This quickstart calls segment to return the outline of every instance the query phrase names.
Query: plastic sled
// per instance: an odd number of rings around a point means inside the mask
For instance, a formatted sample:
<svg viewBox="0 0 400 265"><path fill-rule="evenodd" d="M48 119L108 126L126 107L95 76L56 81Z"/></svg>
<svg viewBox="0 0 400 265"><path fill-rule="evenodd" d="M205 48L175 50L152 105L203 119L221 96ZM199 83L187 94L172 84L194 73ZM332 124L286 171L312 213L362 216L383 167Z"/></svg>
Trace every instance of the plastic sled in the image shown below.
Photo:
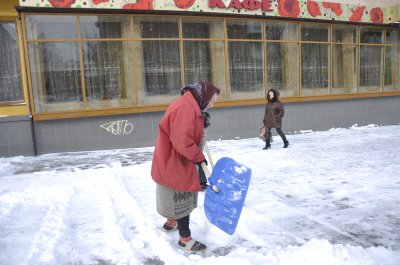
<svg viewBox="0 0 400 265"><path fill-rule="evenodd" d="M249 185L252 173L250 168L228 157L225 157L218 160L208 180L210 184L205 193L204 209L207 217L211 223L230 235L234 233L238 223L245 200Z"/></svg>

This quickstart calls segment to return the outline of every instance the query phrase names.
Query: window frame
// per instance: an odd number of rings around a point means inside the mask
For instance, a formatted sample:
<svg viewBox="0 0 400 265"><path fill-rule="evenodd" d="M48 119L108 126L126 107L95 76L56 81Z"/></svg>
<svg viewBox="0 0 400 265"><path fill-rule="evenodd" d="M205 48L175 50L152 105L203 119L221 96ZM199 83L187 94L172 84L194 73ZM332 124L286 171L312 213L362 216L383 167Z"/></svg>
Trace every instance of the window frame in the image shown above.
<svg viewBox="0 0 400 265"><path fill-rule="evenodd" d="M21 99L17 100L9 101L0 101L0 108L4 109L4 108L8 107L26 106L24 113L29 109L27 105L28 100L27 95L26 74L24 64L24 51L23 44L21 41L22 30L21 25L21 21L16 18L14 19L4 18L0 17L0 23L11 23L15 25L15 30L17 41L17 50L18 58L16 58L18 61L18 65L20 76L20 85ZM11 112L21 113L16 109Z"/></svg>
<svg viewBox="0 0 400 265"><path fill-rule="evenodd" d="M166 13L161 15L147 15L139 13L132 14L120 14L131 18L131 36L133 59L137 60L135 43L148 40L143 38L136 38L133 33L134 29L134 18L141 16L157 16L179 18L179 37L173 40L179 41L181 72L181 82L183 87L185 85L184 58L183 43L186 41L196 41L196 38L183 38L182 33L182 22L184 18L205 19L219 19L223 20L224 28L224 34L223 38L210 39L201 39L201 41L222 42L224 47L225 65L224 69L225 73L224 77L225 87L220 87L223 92L219 100L214 106L221 107L251 105L265 104L265 96L268 90L268 75L267 77L268 66L266 48L267 42L296 43L298 46L298 69L299 73L298 82L298 95L290 95L281 97L283 101L288 102L316 101L357 98L376 97L400 95L400 90L390 91L383 90L384 85L385 63L382 63L381 83L379 91L367 92L359 92L360 72L360 46L365 44L360 44L360 28L373 27L382 30L384 39L386 37L386 29L393 28L387 25L371 26L365 25L361 23L344 23L328 21L326 22L317 21L319 22L300 20L286 20L267 18L247 18L252 20L261 21L262 25L262 39L258 40L252 39L246 41L261 42L263 46L263 51L264 97L258 97L230 98L231 91L230 86L228 52L227 45L230 40L227 36L227 20L242 19L247 19L228 16L223 16L179 15ZM303 95L302 90L301 68L302 62L301 57L302 43L319 43L321 42L305 41L301 41L301 24L322 24L327 27L329 31L328 41L323 43L327 45L329 50L328 61L329 61L328 78L328 94L308 95ZM344 27L352 27L357 26L357 42L351 44L358 46L357 55L357 92L345 93L333 93L333 62L332 58L334 45L347 45L347 43L333 41L333 32L332 27L338 25ZM138 82L137 72L137 67L134 63L133 70L133 83L130 89L134 90L136 105L129 107L120 107L99 109L62 111L63 112L37 112L33 109L33 113L34 119L39 120L107 115L164 111L175 96L162 95L154 102L146 104L141 104L140 101L141 94ZM273 22L294 23L297 25L297 32L298 36L297 40L266 40L266 25L269 21ZM55 13L33 12L22 12L23 25L25 28L25 16L38 14L40 15L47 14L51 15ZM105 14L100 12L98 13L88 14L88 16L115 16L116 14ZM32 89L29 65L27 62L29 82L29 90L32 95ZM384 58L387 45L383 39L382 44L373 44L382 46ZM79 13L66 13L67 15L84 16L86 14ZM400 43L390 45L400 48ZM235 39L232 41L243 41L244 39ZM25 48L28 40L24 39ZM82 42L82 38L77 41ZM214 69L211 74L214 75ZM33 98L31 102L33 107Z"/></svg>

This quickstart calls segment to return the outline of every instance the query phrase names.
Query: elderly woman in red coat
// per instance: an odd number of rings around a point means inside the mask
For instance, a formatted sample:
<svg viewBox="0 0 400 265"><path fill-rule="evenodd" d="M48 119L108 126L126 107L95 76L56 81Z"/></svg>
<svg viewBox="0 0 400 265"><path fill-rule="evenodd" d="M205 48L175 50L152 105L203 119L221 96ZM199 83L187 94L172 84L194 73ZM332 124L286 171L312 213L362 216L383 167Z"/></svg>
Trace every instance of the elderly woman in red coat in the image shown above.
<svg viewBox="0 0 400 265"><path fill-rule="evenodd" d="M205 245L191 238L191 232L189 228L189 217L193 209L197 207L197 198L198 192L202 189L200 183L198 170L202 162L207 162L201 148L204 140L204 128L209 125L209 117L207 110L212 107L221 91L208 81L200 81L182 89L182 96L175 100L167 109L159 125L158 136L153 156L151 174L153 180L157 183L156 194L157 212L168 220L162 228L166 232L178 229L180 237L178 243L178 247L189 252L200 252L206 249Z"/></svg>
<svg viewBox="0 0 400 265"><path fill-rule="evenodd" d="M267 96L267 104L265 109L265 113L263 121L265 129L266 144L263 149L266 150L271 147L270 142L270 136L271 128L276 128L276 130L282 139L284 143L283 148L288 148L289 143L286 137L281 128L282 126L282 119L284 115L284 109L283 104L279 101L279 97L280 93L274 89L269 89Z"/></svg>

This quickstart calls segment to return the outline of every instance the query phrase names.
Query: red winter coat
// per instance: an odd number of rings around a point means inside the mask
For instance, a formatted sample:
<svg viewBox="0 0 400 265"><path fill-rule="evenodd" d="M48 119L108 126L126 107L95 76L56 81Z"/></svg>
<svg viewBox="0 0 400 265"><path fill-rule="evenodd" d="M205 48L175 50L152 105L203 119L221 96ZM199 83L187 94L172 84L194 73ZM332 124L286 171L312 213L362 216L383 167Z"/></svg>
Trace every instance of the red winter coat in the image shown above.
<svg viewBox="0 0 400 265"><path fill-rule="evenodd" d="M205 157L200 148L203 137L204 118L201 112L198 104L191 93L186 93L173 102L168 108L164 116L159 125L159 130L152 162L151 176L157 184L176 190L193 192L201 190L198 173L195 167L195 163L205 160Z"/></svg>

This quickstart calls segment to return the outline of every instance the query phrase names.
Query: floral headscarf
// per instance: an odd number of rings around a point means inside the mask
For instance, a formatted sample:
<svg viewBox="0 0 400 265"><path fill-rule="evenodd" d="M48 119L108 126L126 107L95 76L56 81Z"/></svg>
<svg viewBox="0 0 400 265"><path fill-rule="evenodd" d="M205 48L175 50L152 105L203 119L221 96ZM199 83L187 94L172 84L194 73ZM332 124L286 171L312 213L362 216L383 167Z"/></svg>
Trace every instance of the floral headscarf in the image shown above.
<svg viewBox="0 0 400 265"><path fill-rule="evenodd" d="M187 86L181 89L181 93L182 95L187 92L190 91L194 97L199 106L202 111L206 108L215 93L219 94L220 92L221 91L210 82L208 81L199 81L195 83Z"/></svg>

